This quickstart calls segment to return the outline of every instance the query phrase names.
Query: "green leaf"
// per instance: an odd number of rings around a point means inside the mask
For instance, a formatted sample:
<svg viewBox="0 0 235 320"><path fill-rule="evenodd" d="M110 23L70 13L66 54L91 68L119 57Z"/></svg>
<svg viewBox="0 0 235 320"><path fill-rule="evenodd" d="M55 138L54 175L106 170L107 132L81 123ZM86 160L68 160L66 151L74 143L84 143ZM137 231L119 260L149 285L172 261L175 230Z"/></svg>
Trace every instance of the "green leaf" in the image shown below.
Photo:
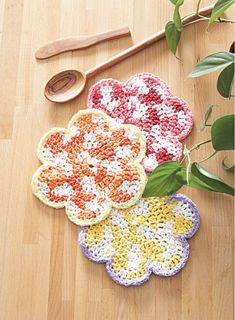
<svg viewBox="0 0 235 320"><path fill-rule="evenodd" d="M184 2L184 0L169 0L173 3L172 4L179 6L181 6Z"/></svg>
<svg viewBox="0 0 235 320"><path fill-rule="evenodd" d="M210 19L208 23L207 30L208 30L211 24L226 11L229 7L235 3L235 0L218 0L215 4L213 9L212 12Z"/></svg>
<svg viewBox="0 0 235 320"><path fill-rule="evenodd" d="M179 30L178 31L173 21L169 21L166 25L165 27L165 31L166 39L168 47L175 55L177 48L180 38L181 34Z"/></svg>
<svg viewBox="0 0 235 320"><path fill-rule="evenodd" d="M176 27L178 31L182 31L183 27L182 26L181 17L179 11L179 7L180 6L176 5L173 16L173 20Z"/></svg>
<svg viewBox="0 0 235 320"><path fill-rule="evenodd" d="M211 134L212 144L213 146L216 151L225 150L234 150L234 125L235 115L233 114L231 115L227 115L220 118L216 120L213 124L211 128Z"/></svg>
<svg viewBox="0 0 235 320"><path fill-rule="evenodd" d="M213 72L221 68L226 67L234 62L234 54L233 54L229 52L219 52L214 54L213 54L206 57L197 63L196 67L195 68L189 75L189 77L199 77L206 74Z"/></svg>
<svg viewBox="0 0 235 320"><path fill-rule="evenodd" d="M234 63L232 63L232 64L226 67L220 74L217 81L217 89L221 95L222 96L226 98L230 97L234 80Z"/></svg>
<svg viewBox="0 0 235 320"><path fill-rule="evenodd" d="M230 166L230 167L225 164L225 158L222 163L223 168L227 171L235 171L235 165Z"/></svg>
<svg viewBox="0 0 235 320"><path fill-rule="evenodd" d="M176 3L177 6L182 6L184 2L184 0L178 0Z"/></svg>
<svg viewBox="0 0 235 320"><path fill-rule="evenodd" d="M211 115L212 114L212 110L214 106L213 105L209 105L209 106L205 114L203 123L201 124L198 130L198 132L202 132L205 128L207 124L207 122Z"/></svg>
<svg viewBox="0 0 235 320"><path fill-rule="evenodd" d="M177 179L176 174L180 169L180 163L176 161L169 161L159 165L152 173L149 177L143 195L145 197L158 196L167 195L172 193L176 191L180 188L181 188L183 184Z"/></svg>
<svg viewBox="0 0 235 320"><path fill-rule="evenodd" d="M202 181L198 178L191 172L189 172L189 177L188 182L190 183L187 183L186 173L186 169L182 167L180 171L176 173L176 176L179 181L185 185L187 185L194 188L201 189L207 189L211 191L213 191L213 188L211 187L206 183Z"/></svg>
<svg viewBox="0 0 235 320"><path fill-rule="evenodd" d="M200 180L209 186L210 186L211 190L215 192L219 192L228 194L233 195L235 190L230 186L226 184L223 180L211 173L197 163L193 163L191 167L191 170L194 176L195 176Z"/></svg>

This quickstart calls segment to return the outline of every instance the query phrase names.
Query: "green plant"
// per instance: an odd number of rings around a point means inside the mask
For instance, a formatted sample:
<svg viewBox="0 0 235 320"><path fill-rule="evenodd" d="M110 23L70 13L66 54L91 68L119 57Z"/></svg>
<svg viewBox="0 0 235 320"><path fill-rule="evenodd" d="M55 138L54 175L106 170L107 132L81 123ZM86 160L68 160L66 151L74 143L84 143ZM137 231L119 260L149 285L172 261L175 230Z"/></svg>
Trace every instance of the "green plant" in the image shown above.
<svg viewBox="0 0 235 320"><path fill-rule="evenodd" d="M149 177L144 193L145 197L166 195L178 190L184 185L194 188L205 189L215 192L225 193L231 195L235 195L235 190L220 178L207 170L200 164L211 158L218 152L225 150L234 150L234 126L235 118L234 114L224 116L215 120L212 124L207 124L210 117L215 106L209 105L202 123L199 129L199 132L203 131L206 127L210 127L210 139L198 143L190 148L184 147L184 156L181 162L177 161L170 161L160 164L152 173ZM189 76L192 77L198 77L215 71L224 68L217 79L217 90L224 98L230 98L234 79L234 43L229 50L232 52L219 52L206 57L199 62ZM170 0L175 7L174 11L173 20L168 22L165 29L166 33L166 38L169 49L176 55L177 48L183 28L182 22L179 10L185 1L181 0ZM214 6L211 17L200 16L200 20L208 20L207 31L213 22L230 22L232 21L220 18L220 15L233 4L235 0L218 0ZM214 150L210 155L198 162L191 163L191 153L198 149L204 144L211 144ZM222 166L225 170L234 171L235 165L228 167L223 160ZM199 0L197 4L197 9L196 13L198 14L201 1Z"/></svg>
<svg viewBox="0 0 235 320"><path fill-rule="evenodd" d="M201 60L195 67L195 69L190 73L189 77L199 77L203 75L208 74L222 68L224 68L220 74L217 81L217 90L222 96L226 98L231 97L231 93L232 87L234 80L234 64L235 66L234 54L229 52L219 52L210 55Z"/></svg>
<svg viewBox="0 0 235 320"><path fill-rule="evenodd" d="M216 120L211 127L211 138L205 141L199 143L188 149L185 146L184 157L181 162L175 161L170 161L163 163L156 168L149 177L144 193L144 197L159 196L172 193L180 189L184 184L194 188L207 189L216 192L226 193L234 196L234 189L228 185L220 178L206 170L201 164L212 157L218 152L224 150L234 150L234 125L235 115L227 115ZM211 143L214 149L213 153L204 159L197 163L195 162L191 164L190 156L193 151L197 150L202 146ZM186 163L186 168L182 165Z"/></svg>
<svg viewBox="0 0 235 320"><path fill-rule="evenodd" d="M180 7L184 4L184 0L170 0L174 7L173 19L167 23L165 27L165 31L166 39L168 47L175 55L177 50L177 49L181 36L182 32L187 25L197 22L208 20L208 24L206 29L208 32L210 25L216 22L219 23L235 23L233 21L226 19L220 17L229 7L235 3L235 0L219 0L216 2L212 11L211 17L206 17L199 14L199 10L201 2L201 0L199 0L197 4L196 13L199 17L196 21L187 23L188 24L183 24L182 21L185 17L181 18L180 11Z"/></svg>

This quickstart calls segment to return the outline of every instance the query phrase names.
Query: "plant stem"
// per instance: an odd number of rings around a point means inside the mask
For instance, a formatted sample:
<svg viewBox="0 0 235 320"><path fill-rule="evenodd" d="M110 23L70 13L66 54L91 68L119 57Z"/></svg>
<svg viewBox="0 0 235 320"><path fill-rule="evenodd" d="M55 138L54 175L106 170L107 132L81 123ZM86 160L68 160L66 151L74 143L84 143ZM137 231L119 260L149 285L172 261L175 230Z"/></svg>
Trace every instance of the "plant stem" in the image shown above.
<svg viewBox="0 0 235 320"><path fill-rule="evenodd" d="M198 163L202 163L208 160L212 157L218 152L216 151L213 152L213 153L204 159L198 162Z"/></svg>
<svg viewBox="0 0 235 320"><path fill-rule="evenodd" d="M215 20L215 22L222 23L235 23L235 21L233 20L231 20L223 18L217 18L219 19Z"/></svg>
<svg viewBox="0 0 235 320"><path fill-rule="evenodd" d="M187 185L189 185L189 176L191 165L191 160L190 155L193 150L197 149L201 146L210 142L211 142L211 139L205 141L203 141L199 143L194 145L193 147L189 149L185 146L184 151L184 156L180 163L181 164L187 159L186 173L186 177ZM218 152L216 150L215 152L206 158L199 162L198 163L204 162L205 161L209 159Z"/></svg>
<svg viewBox="0 0 235 320"><path fill-rule="evenodd" d="M197 16L199 14L199 10L201 2L201 0L199 0L197 4L196 12Z"/></svg>
<svg viewBox="0 0 235 320"><path fill-rule="evenodd" d="M190 152L188 153L186 153L186 155L188 162L186 169L186 177L187 185L189 185L189 173L191 166Z"/></svg>
<svg viewBox="0 0 235 320"><path fill-rule="evenodd" d="M199 19L198 19L194 21L184 24L183 23L183 27L188 26L197 22L203 21L206 19L201 18Z"/></svg>
<svg viewBox="0 0 235 320"><path fill-rule="evenodd" d="M231 20L219 17L219 18L214 21L214 22L221 23L235 23L235 21L233 20ZM197 15L204 20L210 20L210 17L206 17L199 14Z"/></svg>
<svg viewBox="0 0 235 320"><path fill-rule="evenodd" d="M193 24L197 22L208 20L211 18L209 18L204 16L198 15L199 18L201 18L194 21L184 24L183 23L183 27ZM235 23L235 21L222 18L220 18L216 20L213 22L222 23Z"/></svg>
<svg viewBox="0 0 235 320"><path fill-rule="evenodd" d="M190 164L190 159L189 157L191 152L196 149L203 145L208 143L212 141L210 140L206 140L194 145L192 148L188 149L187 150L186 145L184 151L184 156L180 163L181 164L185 161L186 157L187 159Z"/></svg>
<svg viewBox="0 0 235 320"><path fill-rule="evenodd" d="M200 147L200 146L208 143L211 142L211 139L204 141L194 145L193 147L189 149L190 152Z"/></svg>

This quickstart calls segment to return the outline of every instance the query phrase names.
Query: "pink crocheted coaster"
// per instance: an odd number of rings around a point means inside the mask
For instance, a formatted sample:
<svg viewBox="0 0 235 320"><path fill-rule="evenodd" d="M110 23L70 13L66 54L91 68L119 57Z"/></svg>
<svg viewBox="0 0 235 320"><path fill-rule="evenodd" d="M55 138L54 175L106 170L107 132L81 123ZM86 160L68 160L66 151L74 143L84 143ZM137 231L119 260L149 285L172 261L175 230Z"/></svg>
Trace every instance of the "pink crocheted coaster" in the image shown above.
<svg viewBox="0 0 235 320"><path fill-rule="evenodd" d="M191 131L193 124L192 113L188 104L183 100L172 95L169 88L166 83L159 78L149 73L141 73L131 77L125 84L113 79L108 79L102 80L93 85L89 91L87 104L88 108L93 108L100 109L120 123L124 123L133 124L139 127L145 134L147 141L147 149L146 156L143 162L146 171L150 172L159 164L165 161L174 160L180 160L182 156L182 145L180 141L184 139Z"/></svg>

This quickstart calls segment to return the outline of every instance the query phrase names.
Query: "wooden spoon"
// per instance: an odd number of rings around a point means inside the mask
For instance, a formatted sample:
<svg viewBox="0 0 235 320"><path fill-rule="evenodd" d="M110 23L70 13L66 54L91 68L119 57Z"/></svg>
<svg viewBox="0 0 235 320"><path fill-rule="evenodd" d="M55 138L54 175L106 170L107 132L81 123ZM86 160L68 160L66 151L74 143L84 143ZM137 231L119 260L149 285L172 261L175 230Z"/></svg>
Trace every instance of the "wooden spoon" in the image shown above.
<svg viewBox="0 0 235 320"><path fill-rule="evenodd" d="M88 47L106 40L109 39L113 39L118 38L124 36L130 35L130 29L127 27L123 27L118 29L117 29L106 32L93 35L83 35L75 37L72 37L56 40L48 43L36 51L35 56L38 59L46 59L53 56L57 55L63 52L71 51L79 49Z"/></svg>
<svg viewBox="0 0 235 320"><path fill-rule="evenodd" d="M156 42L165 37L165 29L156 34L151 36L145 40L135 45L116 55L105 62L102 63L86 72L84 72L77 70L66 70L57 74L49 80L45 87L44 94L47 99L53 102L61 103L72 100L80 94L83 90L86 84L88 78L90 78L130 56L134 54ZM201 19L197 14L193 14L188 16L182 21L184 26L188 23ZM209 15L212 11L213 5L207 7L200 10L199 14L204 16Z"/></svg>

